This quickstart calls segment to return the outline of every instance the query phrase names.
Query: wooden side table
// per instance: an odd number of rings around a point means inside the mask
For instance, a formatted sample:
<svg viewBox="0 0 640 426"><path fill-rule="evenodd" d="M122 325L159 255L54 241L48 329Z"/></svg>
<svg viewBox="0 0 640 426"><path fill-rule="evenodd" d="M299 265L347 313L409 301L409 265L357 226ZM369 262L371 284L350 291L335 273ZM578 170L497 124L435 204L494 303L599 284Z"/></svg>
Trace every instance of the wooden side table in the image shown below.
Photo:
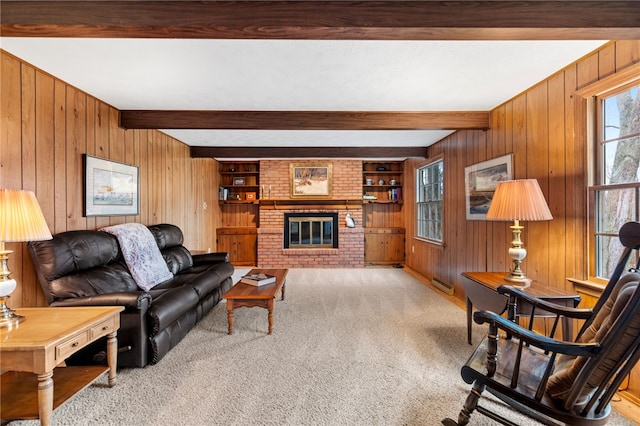
<svg viewBox="0 0 640 426"><path fill-rule="evenodd" d="M504 279L508 272L462 272L466 296L468 344L472 344L472 313L474 305L478 309L494 312L501 315L509 308L508 317L513 320L518 316L530 314L530 304L522 303L516 307L514 302L511 307L509 297L499 294L496 290L502 285L516 285ZM537 281L532 281L530 286L523 289L526 293L552 303L568 307L576 307L581 299L578 294L547 286ZM563 336L572 337L572 326L571 321L564 318L563 323ZM542 312L538 316L545 316Z"/></svg>
<svg viewBox="0 0 640 426"><path fill-rule="evenodd" d="M53 411L70 397L107 372L109 376L109 386L114 386L116 382L117 348L116 334L120 324L120 312L125 308L117 307L66 307L44 308L18 308L17 312L27 318L16 327L9 329L0 329L0 370L6 372L1 376L0 415L2 422L17 419L34 419L39 418L42 425L50 425ZM57 367L67 358L82 348L107 335L107 366Z"/></svg>

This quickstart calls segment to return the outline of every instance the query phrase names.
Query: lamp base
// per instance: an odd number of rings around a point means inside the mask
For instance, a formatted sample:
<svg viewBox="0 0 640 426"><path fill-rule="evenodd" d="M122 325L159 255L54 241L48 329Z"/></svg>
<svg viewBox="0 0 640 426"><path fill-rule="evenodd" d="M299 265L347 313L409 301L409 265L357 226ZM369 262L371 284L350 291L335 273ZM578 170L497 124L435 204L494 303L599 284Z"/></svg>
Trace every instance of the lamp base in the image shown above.
<svg viewBox="0 0 640 426"><path fill-rule="evenodd" d="M0 316L0 328L13 328L17 326L18 324L26 319L24 316L16 314L12 311L11 311L10 315Z"/></svg>
<svg viewBox="0 0 640 426"><path fill-rule="evenodd" d="M523 273L513 272L512 272L503 277L505 281L507 281L522 284L522 286L526 287L530 285L531 281L531 279L527 278Z"/></svg>

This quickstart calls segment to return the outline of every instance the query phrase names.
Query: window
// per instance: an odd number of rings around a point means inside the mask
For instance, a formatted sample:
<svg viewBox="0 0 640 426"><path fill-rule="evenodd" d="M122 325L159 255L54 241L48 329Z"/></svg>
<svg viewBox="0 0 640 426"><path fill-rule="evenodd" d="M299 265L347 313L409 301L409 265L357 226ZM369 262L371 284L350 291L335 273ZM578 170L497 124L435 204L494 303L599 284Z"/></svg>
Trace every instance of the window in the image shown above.
<svg viewBox="0 0 640 426"><path fill-rule="evenodd" d="M597 133L595 138L597 147L596 158L597 169L596 185L590 188L590 203L593 207L590 226L592 230L592 252L591 273L594 277L606 279L611 276L622 251L618 238L618 230L626 221L640 221L640 98L639 93L640 85L635 85L623 87L613 92L606 93L596 98ZM639 259L631 259L629 267L636 266Z"/></svg>
<svg viewBox="0 0 640 426"><path fill-rule="evenodd" d="M433 242L443 243L443 196L444 192L443 187L443 160L439 159L417 170L417 196L416 200L417 206L417 236Z"/></svg>

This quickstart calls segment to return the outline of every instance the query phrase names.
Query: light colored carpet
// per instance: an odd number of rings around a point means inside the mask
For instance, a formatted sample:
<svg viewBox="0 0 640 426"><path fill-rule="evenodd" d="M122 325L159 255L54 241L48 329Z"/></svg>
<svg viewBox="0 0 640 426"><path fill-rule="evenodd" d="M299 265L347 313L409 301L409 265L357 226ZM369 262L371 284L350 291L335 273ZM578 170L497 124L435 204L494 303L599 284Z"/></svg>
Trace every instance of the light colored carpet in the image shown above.
<svg viewBox="0 0 640 426"><path fill-rule="evenodd" d="M456 417L470 389L461 379L459 371L474 347L466 343L465 312L402 270L390 268L362 269L292 269L288 275L285 301L276 301L273 336L267 335L267 311L260 308L241 308L235 311L234 335L227 335L226 307L222 302L189 333L187 337L157 365L139 369L121 369L116 387L108 388L104 379L87 388L54 413L54 423L60 425L438 425L444 417ZM471 425L493 425L493 421L475 413ZM517 424L532 425L538 424L515 414ZM609 424L632 424L615 415ZM485 332L477 325L473 337L477 342ZM10 425L32 425L36 422L14 422ZM238 269L236 276L246 272Z"/></svg>

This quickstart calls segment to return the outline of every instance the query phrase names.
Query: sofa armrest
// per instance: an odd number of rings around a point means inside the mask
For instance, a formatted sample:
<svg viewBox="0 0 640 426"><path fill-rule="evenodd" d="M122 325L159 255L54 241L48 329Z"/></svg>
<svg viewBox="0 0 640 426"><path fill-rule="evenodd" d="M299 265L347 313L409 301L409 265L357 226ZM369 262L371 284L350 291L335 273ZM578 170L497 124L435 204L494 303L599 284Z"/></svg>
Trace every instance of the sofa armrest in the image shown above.
<svg viewBox="0 0 640 426"><path fill-rule="evenodd" d="M229 252L215 252L213 253L209 253L192 255L193 263L194 266L205 264L225 262L229 261Z"/></svg>
<svg viewBox="0 0 640 426"><path fill-rule="evenodd" d="M80 297L54 301L50 306L60 307L79 306L123 306L127 310L139 310L143 313L147 311L151 303L151 295L146 292L120 292L116 293L108 293L85 297Z"/></svg>

